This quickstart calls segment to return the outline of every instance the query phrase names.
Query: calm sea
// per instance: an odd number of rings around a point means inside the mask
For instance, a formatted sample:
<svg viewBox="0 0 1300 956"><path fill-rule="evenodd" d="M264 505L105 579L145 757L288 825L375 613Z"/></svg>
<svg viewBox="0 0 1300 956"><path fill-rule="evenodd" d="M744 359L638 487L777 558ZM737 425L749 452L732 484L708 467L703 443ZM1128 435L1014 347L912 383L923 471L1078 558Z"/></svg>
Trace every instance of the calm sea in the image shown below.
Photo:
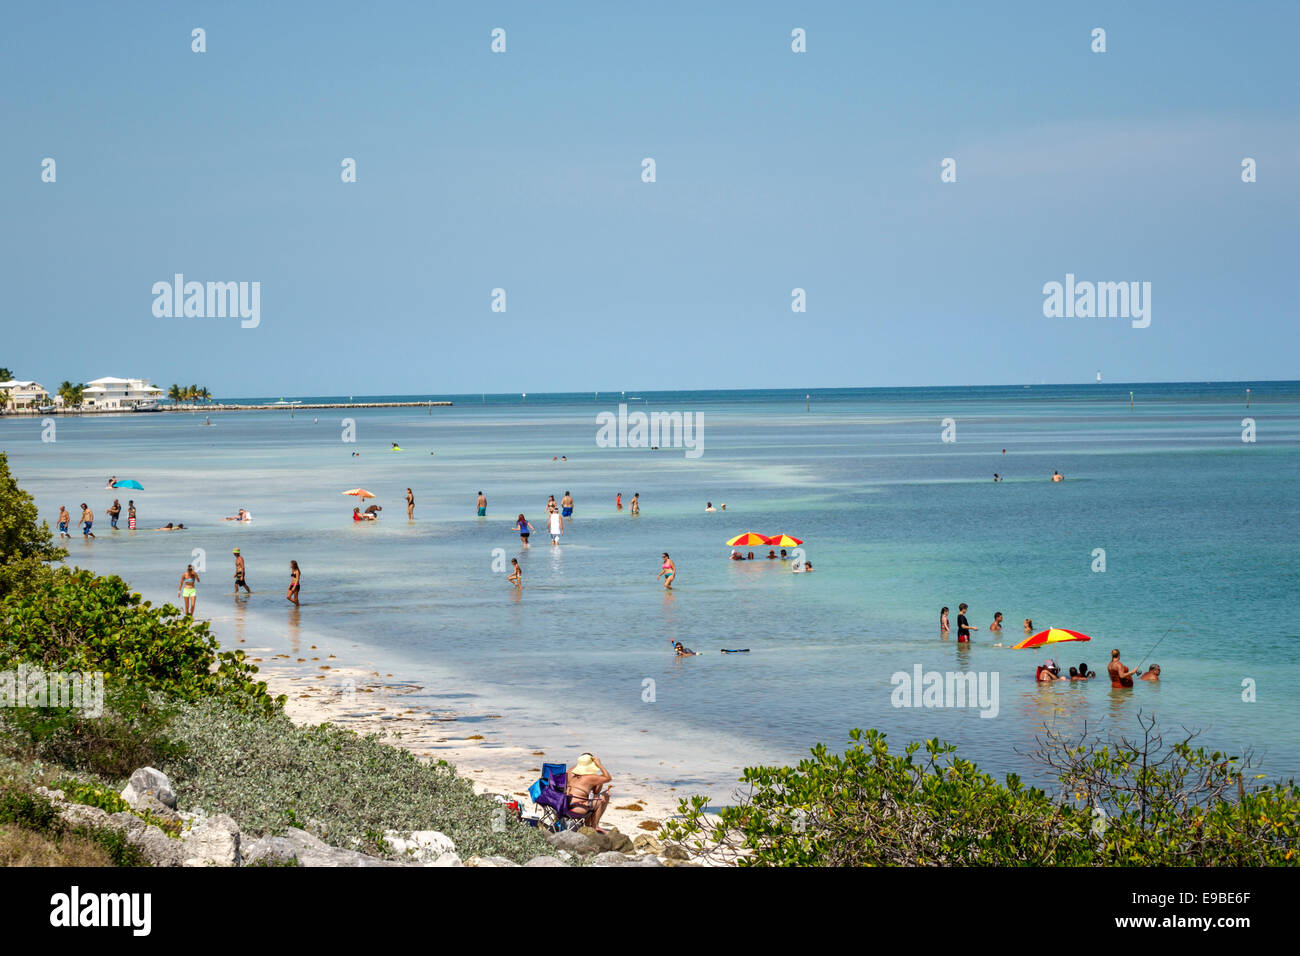
<svg viewBox="0 0 1300 956"><path fill-rule="evenodd" d="M1045 727L1132 732L1139 708L1170 730L1197 728L1207 746L1255 752L1268 776L1300 776L1296 602L1300 594L1300 382L538 395L410 396L456 403L431 409L226 412L165 414L56 418L55 441L43 441L39 419L0 418L0 448L52 527L59 505L92 504L99 538L71 541L70 562L123 576L149 598L174 600L177 579L198 548L207 561L198 606L224 644L297 652L315 644L340 658L425 687L414 701L476 721L489 747L508 741L555 753L595 749L615 772L724 798L742 766L796 760L818 741L838 747L851 727L880 727L896 745L937 735L991 772L1038 773L1026 754ZM996 611L1005 614L1007 644L1021 637L1023 619L1083 631L1094 640L1057 648L1051 656L1103 672L1113 646L1131 663L1160 663L1163 682L1115 692L1107 683L1036 685L1037 652L995 647L987 627ZM596 415L623 402L632 410L702 414L703 454L691 459L679 448L598 447ZM923 670L998 674L997 716L973 708L892 706L893 676ZM725 540L744 531L798 536L816 573L796 575L778 561L728 562ZM114 497L135 499L143 528L184 521L184 534L110 532L103 510ZM939 608L966 602L978 631L970 646L939 639ZM544 535L546 496L569 491L578 506L558 549ZM361 485L375 494L383 520L356 526L343 491ZM241 547L255 594L240 602L230 595L231 547ZM290 558L303 567L302 608L294 612L283 599ZM671 595L654 580L667 550L680 571ZM518 556L526 586L517 594L496 568ZM511 524L522 511L538 529L525 552ZM105 492L107 475L140 480L142 492ZM249 526L221 522L241 506L255 515ZM670 644L677 639L704 656L676 660ZM417 497L415 521L407 522L403 500L408 485ZM490 501L486 520L473 514L480 488ZM640 493L641 515L613 507ZM1246 417L1255 420L1255 441L1242 441Z"/></svg>

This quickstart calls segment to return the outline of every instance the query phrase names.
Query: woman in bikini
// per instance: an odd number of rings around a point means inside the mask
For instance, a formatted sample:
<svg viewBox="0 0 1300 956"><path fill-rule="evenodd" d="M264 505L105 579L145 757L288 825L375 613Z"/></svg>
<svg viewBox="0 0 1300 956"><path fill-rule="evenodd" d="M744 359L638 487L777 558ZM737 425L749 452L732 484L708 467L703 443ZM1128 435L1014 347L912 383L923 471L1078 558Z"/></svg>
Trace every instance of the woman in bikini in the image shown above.
<svg viewBox="0 0 1300 956"><path fill-rule="evenodd" d="M299 596L301 576L298 564L295 559L290 561L291 575L291 579L286 594L286 599L299 606Z"/></svg>
<svg viewBox="0 0 1300 956"><path fill-rule="evenodd" d="M195 608L197 591L196 586L200 580L192 565L187 565L187 569L182 576L178 585L178 597L183 597L184 611L187 616L193 616Z"/></svg>
<svg viewBox="0 0 1300 956"><path fill-rule="evenodd" d="M941 610L940 621L941 637L945 639L949 636L950 631L949 620L949 608L945 605Z"/></svg>
<svg viewBox="0 0 1300 956"><path fill-rule="evenodd" d="M664 587L669 590L672 589L672 583L675 577L676 572L674 563L667 552L662 553L663 562L662 567L657 577L664 577Z"/></svg>

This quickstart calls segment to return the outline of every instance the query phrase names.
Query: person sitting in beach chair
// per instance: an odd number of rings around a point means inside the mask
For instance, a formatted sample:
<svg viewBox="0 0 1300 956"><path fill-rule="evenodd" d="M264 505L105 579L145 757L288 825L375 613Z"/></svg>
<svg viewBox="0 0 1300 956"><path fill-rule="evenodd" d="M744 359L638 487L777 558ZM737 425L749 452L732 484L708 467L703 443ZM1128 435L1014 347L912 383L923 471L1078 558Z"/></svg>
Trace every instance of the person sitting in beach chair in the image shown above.
<svg viewBox="0 0 1300 956"><path fill-rule="evenodd" d="M580 826L587 815L587 809L575 810L570 807L570 798L566 791L568 779L565 764L543 763L542 776L529 789L529 797L539 809L538 824L554 831Z"/></svg>
<svg viewBox="0 0 1300 956"><path fill-rule="evenodd" d="M584 813L584 824L602 833L607 832L599 827L599 821L608 807L610 790L607 785L613 780L595 754L583 753L568 776L566 792L569 798L569 812Z"/></svg>

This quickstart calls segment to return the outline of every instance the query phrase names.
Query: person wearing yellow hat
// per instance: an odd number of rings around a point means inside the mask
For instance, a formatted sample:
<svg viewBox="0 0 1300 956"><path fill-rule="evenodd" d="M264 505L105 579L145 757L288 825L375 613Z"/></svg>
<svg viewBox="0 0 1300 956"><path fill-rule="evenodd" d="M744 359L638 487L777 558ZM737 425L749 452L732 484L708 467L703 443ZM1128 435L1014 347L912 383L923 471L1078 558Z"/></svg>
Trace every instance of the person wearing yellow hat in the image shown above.
<svg viewBox="0 0 1300 956"><path fill-rule="evenodd" d="M231 552L235 557L235 569L234 573L235 591L237 595L241 585L247 593L251 594L251 590L246 582L245 571L245 563L239 548L235 547Z"/></svg>
<svg viewBox="0 0 1300 956"><path fill-rule="evenodd" d="M569 773L566 791L569 796L569 804L572 811L585 814L584 824L604 833L598 824L609 803L609 784L612 779L597 756L584 752Z"/></svg>

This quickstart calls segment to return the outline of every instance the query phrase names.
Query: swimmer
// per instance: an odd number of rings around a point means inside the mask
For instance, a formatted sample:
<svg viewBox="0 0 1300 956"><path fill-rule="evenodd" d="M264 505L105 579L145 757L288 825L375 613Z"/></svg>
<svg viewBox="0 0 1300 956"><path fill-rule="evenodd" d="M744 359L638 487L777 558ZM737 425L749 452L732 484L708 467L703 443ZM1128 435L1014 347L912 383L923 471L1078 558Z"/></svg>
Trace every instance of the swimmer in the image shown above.
<svg viewBox="0 0 1300 956"><path fill-rule="evenodd" d="M183 574L178 585L178 597L183 597L184 611L187 616L193 616L197 596L196 586L200 580L192 565L188 565L186 570Z"/></svg>
<svg viewBox="0 0 1300 956"><path fill-rule="evenodd" d="M940 623L941 636L945 639L948 637L950 631L949 620L949 608L945 606L941 608Z"/></svg>
<svg viewBox="0 0 1300 956"><path fill-rule="evenodd" d="M286 594L286 599L292 602L295 606L299 605L299 596L301 581L301 574L298 564L295 559L290 561L291 579Z"/></svg>
<svg viewBox="0 0 1300 956"><path fill-rule="evenodd" d="M664 577L664 586L666 590L671 590L676 571L675 565L666 551L662 555L663 562L661 570L656 578Z"/></svg>
<svg viewBox="0 0 1300 956"><path fill-rule="evenodd" d="M787 561L788 557L787 550L783 547L780 552L780 561Z"/></svg>
<svg viewBox="0 0 1300 956"><path fill-rule="evenodd" d="M706 502L706 508L704 509L706 513L717 512L711 502Z"/></svg>
<svg viewBox="0 0 1300 956"><path fill-rule="evenodd" d="M773 560L778 559L774 549L769 551L769 554L765 557L769 560Z"/></svg>
<svg viewBox="0 0 1300 956"><path fill-rule="evenodd" d="M1085 680L1097 677L1095 671L1091 671L1086 663L1082 661L1078 667L1079 678Z"/></svg>
<svg viewBox="0 0 1300 956"><path fill-rule="evenodd" d="M737 561L741 561L746 560L744 556L734 549L732 549L730 553L730 560Z"/></svg>
<svg viewBox="0 0 1300 956"><path fill-rule="evenodd" d="M1140 680L1145 681L1158 682L1161 671L1160 665L1153 664L1146 673L1141 675Z"/></svg>
<svg viewBox="0 0 1300 956"><path fill-rule="evenodd" d="M1027 617L1024 621L1024 633L1029 634L1033 634L1033 627L1032 620Z"/></svg>
<svg viewBox="0 0 1300 956"><path fill-rule="evenodd" d="M1052 482L1059 482L1064 480L1064 475L1054 470L1052 477Z"/></svg>
<svg viewBox="0 0 1300 956"><path fill-rule="evenodd" d="M996 612L993 621L989 627L990 632L999 633L1003 630L1002 624L1003 616L1002 612Z"/></svg>
<svg viewBox="0 0 1300 956"><path fill-rule="evenodd" d="M688 656L698 656L697 652L694 652L687 648L685 648L681 642L674 642L675 656L679 657Z"/></svg>

